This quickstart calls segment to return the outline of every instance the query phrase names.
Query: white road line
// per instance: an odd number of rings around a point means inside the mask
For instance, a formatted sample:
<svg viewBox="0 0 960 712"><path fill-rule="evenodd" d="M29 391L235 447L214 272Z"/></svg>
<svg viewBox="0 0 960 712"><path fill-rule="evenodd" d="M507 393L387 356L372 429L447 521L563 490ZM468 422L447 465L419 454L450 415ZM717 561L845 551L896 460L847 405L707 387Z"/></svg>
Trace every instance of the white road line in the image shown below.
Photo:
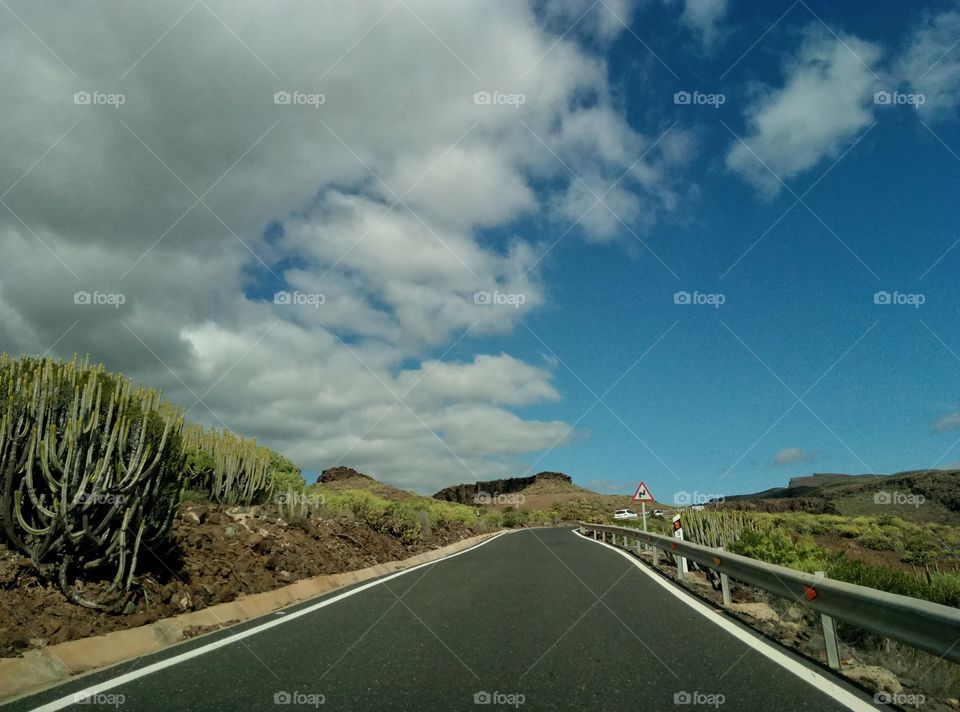
<svg viewBox="0 0 960 712"><path fill-rule="evenodd" d="M502 536L512 532L502 532L465 550L388 575L345 592L257 626L188 651L80 690L35 708L30 712L53 712L76 704L79 696L90 697L217 649L303 616L398 577L428 566L471 552Z"/></svg>
<svg viewBox="0 0 960 712"><path fill-rule="evenodd" d="M716 611L692 596L670 584L658 575L648 569L646 564L622 549L580 534L574 530L575 535L592 543L600 544L617 552L629 560L646 575L673 595L709 620L772 661L854 712L876 712L877 708L859 698L828 678L796 661L770 644L748 632L720 615Z"/></svg>

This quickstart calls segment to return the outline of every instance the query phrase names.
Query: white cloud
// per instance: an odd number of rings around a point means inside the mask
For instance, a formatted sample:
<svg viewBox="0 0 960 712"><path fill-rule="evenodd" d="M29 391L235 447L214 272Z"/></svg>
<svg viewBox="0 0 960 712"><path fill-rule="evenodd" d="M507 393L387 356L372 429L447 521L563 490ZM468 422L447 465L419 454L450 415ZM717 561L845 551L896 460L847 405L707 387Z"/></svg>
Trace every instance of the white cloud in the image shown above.
<svg viewBox="0 0 960 712"><path fill-rule="evenodd" d="M775 195L782 187L777 176L785 181L815 166L825 159L839 157L846 145L873 122L872 105L876 79L869 67L880 58L880 49L875 45L850 36L838 38L817 27L808 31L797 55L786 66L784 87L767 91L747 112L748 132L741 142L734 142L726 157L726 165L768 195Z"/></svg>
<svg viewBox="0 0 960 712"><path fill-rule="evenodd" d="M370 2L336 6L212 0L189 9L172 1L137 8L118 0L94 16L76 6L34 2L17 9L68 68L18 22L0 25L0 61L19 70L0 73L0 134L9 138L0 167L0 187L12 212L0 210L0 342L12 353L87 354L152 385L191 409L188 417L260 438L315 472L341 461L404 487L425 490L522 469L521 454L566 441L564 422L524 420L507 407L557 400L551 372L510 355L477 353L473 335L507 332L548 297L534 266L544 246L519 236L496 248L480 238L481 227L508 227L519 216L543 217L574 182L567 169L607 187L657 138L631 129L610 98L604 62L561 34L561 13L550 16L547 30L524 4L510 2ZM644 226L676 201L664 167L681 164L689 152L680 136L666 139L624 178L624 190L609 197L624 218ZM123 292L127 302L119 309L74 305L74 291ZM608 41L623 27L599 6L580 28ZM523 106L477 106L472 97L478 90L524 93ZM73 104L75 91L122 92L121 108ZM272 304L276 289L324 295L320 307ZM324 94L320 107L274 104L276 90ZM524 296L520 307L473 303L477 290ZM628 4L607 2L627 20ZM588 240L606 228L586 223ZM469 331L441 364L437 358ZM422 382L396 401L424 373Z"/></svg>
<svg viewBox="0 0 960 712"><path fill-rule="evenodd" d="M573 28L590 34L602 40L608 41L616 37L625 29L624 24L630 25L633 7L631 0L606 0L602 3L598 3L593 0L552 0L543 4L542 11L549 26L558 34L562 34Z"/></svg>
<svg viewBox="0 0 960 712"><path fill-rule="evenodd" d="M772 461L774 465L782 465L799 463L804 462L808 462L812 460L812 456L801 448L795 447L788 447L780 450L775 454Z"/></svg>
<svg viewBox="0 0 960 712"><path fill-rule="evenodd" d="M909 37L906 50L895 65L894 74L897 80L905 82L912 92L924 94L924 103L917 107L919 111L929 117L940 119L950 118L960 102L960 49L957 45L957 40L960 35L960 3L954 3L954 8L935 15L928 15Z"/></svg>
<svg viewBox="0 0 960 712"><path fill-rule="evenodd" d="M403 372L398 379L398 384L405 389L415 388L418 395L442 398L451 401L466 399L488 400L493 403L516 405L525 405L547 400L559 400L559 394L550 382L551 372L527 364L507 354L497 355L477 355L471 364L463 364L425 360L417 370Z"/></svg>
<svg viewBox="0 0 960 712"><path fill-rule="evenodd" d="M956 411L940 417L934 424L933 429L937 432L944 432L957 429L960 429L960 411Z"/></svg>
<svg viewBox="0 0 960 712"><path fill-rule="evenodd" d="M721 33L720 23L724 18L727 11L727 0L685 0L684 9L680 19L690 27L700 38L705 48L710 49L717 41Z"/></svg>
<svg viewBox="0 0 960 712"><path fill-rule="evenodd" d="M539 421L523 420L515 415L498 408L469 405L455 405L439 413L435 425L444 432L445 439L456 452L471 455L481 455L489 451L491 438L496 440L499 453L519 453L539 450L566 443L569 438L569 425L560 421Z"/></svg>

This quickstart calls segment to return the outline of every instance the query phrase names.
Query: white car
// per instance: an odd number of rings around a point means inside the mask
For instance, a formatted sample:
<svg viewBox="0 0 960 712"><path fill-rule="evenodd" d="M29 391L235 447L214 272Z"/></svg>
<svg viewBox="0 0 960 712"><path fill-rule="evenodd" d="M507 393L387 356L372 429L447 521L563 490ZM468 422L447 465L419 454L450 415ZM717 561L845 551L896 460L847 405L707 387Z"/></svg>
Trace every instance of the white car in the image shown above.
<svg viewBox="0 0 960 712"><path fill-rule="evenodd" d="M627 509L621 509L615 511L613 515L614 519L636 519L640 517L635 511Z"/></svg>

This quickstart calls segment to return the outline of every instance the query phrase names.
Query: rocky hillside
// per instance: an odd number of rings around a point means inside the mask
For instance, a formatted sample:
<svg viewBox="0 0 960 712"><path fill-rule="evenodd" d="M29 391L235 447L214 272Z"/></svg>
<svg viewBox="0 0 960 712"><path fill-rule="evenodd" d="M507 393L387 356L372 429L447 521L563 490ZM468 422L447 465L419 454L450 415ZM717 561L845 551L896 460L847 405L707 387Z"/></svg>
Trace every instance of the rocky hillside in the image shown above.
<svg viewBox="0 0 960 712"><path fill-rule="evenodd" d="M774 488L751 494L731 496L713 506L736 509L773 512L802 511L813 513L832 513L852 516L890 514L913 520L933 521L950 524L960 524L960 470L913 470L886 475L849 475L819 472L809 476L791 478L788 487Z"/></svg>
<svg viewBox="0 0 960 712"><path fill-rule="evenodd" d="M375 494L389 500L396 501L411 498L412 494L381 482L350 467L339 466L323 470L316 480L316 484L325 486L337 490L358 489L371 491Z"/></svg>
<svg viewBox="0 0 960 712"><path fill-rule="evenodd" d="M478 494L483 493L490 495L504 495L518 493L536 485L540 488L546 485L554 485L574 487L570 476L557 472L541 472L529 477L518 477L485 481L480 481L470 484L461 484L445 488L432 496L436 499L472 505L475 503Z"/></svg>

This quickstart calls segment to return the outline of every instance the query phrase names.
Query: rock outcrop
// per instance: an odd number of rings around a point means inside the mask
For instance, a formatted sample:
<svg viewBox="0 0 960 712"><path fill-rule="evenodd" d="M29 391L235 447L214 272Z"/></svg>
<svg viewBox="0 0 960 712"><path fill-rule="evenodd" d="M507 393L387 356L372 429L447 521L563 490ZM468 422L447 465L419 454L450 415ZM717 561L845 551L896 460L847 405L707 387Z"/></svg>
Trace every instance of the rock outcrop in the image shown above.
<svg viewBox="0 0 960 712"><path fill-rule="evenodd" d="M360 479L371 480L374 479L353 469L348 467L339 466L323 470L317 479L317 484L321 483L328 484L334 482L353 479Z"/></svg>
<svg viewBox="0 0 960 712"><path fill-rule="evenodd" d="M433 495L434 499L473 505L478 493L499 494L509 494L518 492L538 482L547 481L556 481L572 485L572 478L565 474L557 472L541 472L529 477L518 477L485 481L479 481L472 484L461 484L445 488Z"/></svg>

